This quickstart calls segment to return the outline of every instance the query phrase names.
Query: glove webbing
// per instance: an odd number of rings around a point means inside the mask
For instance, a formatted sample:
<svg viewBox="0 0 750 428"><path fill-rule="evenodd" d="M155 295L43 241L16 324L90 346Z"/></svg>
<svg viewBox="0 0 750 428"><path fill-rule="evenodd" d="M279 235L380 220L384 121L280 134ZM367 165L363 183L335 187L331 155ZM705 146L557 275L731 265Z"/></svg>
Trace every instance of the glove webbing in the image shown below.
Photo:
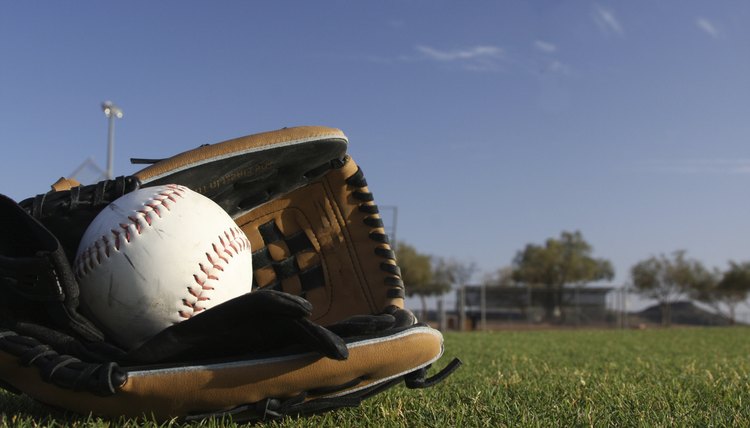
<svg viewBox="0 0 750 428"><path fill-rule="evenodd" d="M253 252L252 257L253 269L258 270L270 265L275 272L276 280L262 288L279 291L283 291L282 282L287 279L296 276L300 279L302 290L300 297L305 297L306 292L325 285L325 281L322 264L318 263L305 269L301 269L297 258L300 253L313 250L313 245L305 233L301 231L286 237L275 222L273 220L259 226L258 231L263 239L265 246ZM291 252L290 256L283 260L277 261L273 259L268 248L269 244L284 242ZM258 289L257 278L253 277L253 290Z"/></svg>
<svg viewBox="0 0 750 428"><path fill-rule="evenodd" d="M101 364L86 363L68 355L61 355L48 346L31 337L19 335L11 330L2 330L0 334L0 349L17 357L23 366L34 366L40 371L44 381L52 383L62 388L79 391L84 390L100 396L112 395L116 393L116 388L126 382L127 376L117 364L112 362Z"/></svg>
<svg viewBox="0 0 750 428"><path fill-rule="evenodd" d="M318 264L301 269L297 259L300 253L313 250L313 245L304 232L301 231L286 237L272 219L267 223L261 225L257 228L265 246L254 251L252 255L254 270L259 270L269 266L273 268L276 280L262 288L283 291L282 282L287 279L295 276L299 278L302 291L301 296L314 289L325 285L325 281L322 264ZM385 279L385 285L389 288L387 292L387 298L404 298L404 284L401 278L400 268L396 264L395 252L390 248L388 235L374 230L368 234L370 239L378 244L374 250L375 255L386 260L380 264L380 269L389 274ZM357 209L367 215L363 220L364 225L372 229L381 229L385 226L379 215L379 207L373 202L374 198L371 192L366 191L367 183L362 170L358 167L357 172L345 180L346 184L355 188L351 195L359 202ZM290 251L290 256L282 260L273 260L267 245L283 242ZM253 289L258 289L257 278L253 278Z"/></svg>

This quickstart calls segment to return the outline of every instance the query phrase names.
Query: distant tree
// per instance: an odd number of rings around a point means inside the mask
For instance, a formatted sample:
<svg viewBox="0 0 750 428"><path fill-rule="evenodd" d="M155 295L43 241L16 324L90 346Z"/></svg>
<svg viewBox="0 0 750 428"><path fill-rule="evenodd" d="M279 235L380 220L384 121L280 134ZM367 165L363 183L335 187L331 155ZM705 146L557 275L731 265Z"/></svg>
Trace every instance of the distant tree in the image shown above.
<svg viewBox="0 0 750 428"><path fill-rule="evenodd" d="M729 319L730 324L734 324L736 320L736 307L747 299L750 294L750 262L739 263L730 261L728 269L722 273L715 272L713 276L713 281L700 283L693 291L692 296L698 300L709 305L717 312L725 315Z"/></svg>
<svg viewBox="0 0 750 428"><path fill-rule="evenodd" d="M519 287L523 285L515 280L513 276L514 270L513 266L505 266L487 274L483 277L483 285L488 288L488 293L492 294L492 288L502 288ZM530 303L528 293L522 295L514 293L503 293L501 298L504 305L517 308L523 317L528 317Z"/></svg>
<svg viewBox="0 0 750 428"><path fill-rule="evenodd" d="M585 240L579 231L571 232L563 231L559 239L549 238L544 245L528 244L523 250L518 252L513 261L513 273L512 278L516 281L531 287L542 287L546 289L542 302L545 312L545 321L562 321L560 308L562 301L565 286L573 284L584 284L588 282L613 278L615 272L609 260L592 258L592 246Z"/></svg>
<svg viewBox="0 0 750 428"><path fill-rule="evenodd" d="M674 251L671 258L665 255L653 256L634 265L631 269L631 277L635 291L645 297L657 300L660 306L662 321L662 326L669 326L671 322L671 304L688 295L695 295L696 291L702 293L712 288L715 281L715 275L704 267L699 261L686 258L684 250Z"/></svg>
<svg viewBox="0 0 750 428"><path fill-rule="evenodd" d="M505 266L500 268L493 272L484 275L482 282L485 286L492 287L496 286L501 287L509 287L518 285L513 277L513 270L514 270L512 266Z"/></svg>
<svg viewBox="0 0 750 428"><path fill-rule="evenodd" d="M468 284L471 279L478 270L477 265L473 262L466 262L458 260L454 258L436 258L434 261L434 267L433 274L434 280L438 283L456 287Z"/></svg>
<svg viewBox="0 0 750 428"><path fill-rule="evenodd" d="M731 262L728 270L724 272L723 276L718 285L717 290L722 301L726 304L729 309L729 316L731 324L735 324L735 314L736 306L746 300L750 294L750 262L739 263Z"/></svg>
<svg viewBox="0 0 750 428"><path fill-rule="evenodd" d="M433 260L433 280L437 287L442 287L438 294L438 301L439 307L443 307L443 294L451 290L452 288L459 289L463 286L468 284L471 279L477 271L477 265L473 262L466 262L458 260L454 258L446 258L438 257Z"/></svg>
<svg viewBox="0 0 750 428"><path fill-rule="evenodd" d="M401 275L404 282L407 296L419 296L422 308L422 319L426 319L427 312L426 297L433 295L439 295L444 293L450 289L450 284L442 282L436 282L432 262L432 256L418 252L415 247L403 242L398 242L396 249L396 253L397 261L401 270Z"/></svg>

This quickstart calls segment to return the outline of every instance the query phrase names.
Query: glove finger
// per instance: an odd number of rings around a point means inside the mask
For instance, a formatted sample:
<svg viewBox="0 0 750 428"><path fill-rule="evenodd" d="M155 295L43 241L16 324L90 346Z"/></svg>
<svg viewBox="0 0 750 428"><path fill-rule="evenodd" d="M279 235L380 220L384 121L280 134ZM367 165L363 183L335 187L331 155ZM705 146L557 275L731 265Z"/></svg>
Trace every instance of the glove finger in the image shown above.
<svg viewBox="0 0 750 428"><path fill-rule="evenodd" d="M341 337L330 330L325 328L306 319L300 319L295 322L297 329L296 334L299 341L311 349L329 358L339 360L346 360L349 354L345 342Z"/></svg>
<svg viewBox="0 0 750 428"><path fill-rule="evenodd" d="M257 290L234 298L214 307L210 311L206 311L198 315L176 325L183 329L198 330L204 329L209 330L224 326L229 322L246 322L247 319L264 318L268 316L290 318L309 317L312 311L312 304L303 298L286 293L272 290ZM192 326L197 323L198 327Z"/></svg>
<svg viewBox="0 0 750 428"><path fill-rule="evenodd" d="M327 356L332 355L338 356L342 353L337 350L338 342L324 333L305 324L297 326L297 321L304 320L311 313L311 304L302 298L273 290L259 290L235 298L182 322L165 329L128 354L128 360L140 363L152 363L177 360L183 355L192 358L216 358L241 353L265 352L293 345L297 343L304 343L308 349L313 349Z"/></svg>
<svg viewBox="0 0 750 428"><path fill-rule="evenodd" d="M83 186L73 187L67 190L53 191L23 200L19 204L27 213L39 221L56 236L72 263L81 239L87 227L104 207L121 196L139 188L141 183L134 177L118 177L111 180L105 180L95 184Z"/></svg>
<svg viewBox="0 0 750 428"><path fill-rule="evenodd" d="M397 307L398 306L391 306L386 308L385 312L395 317L395 323L394 327L407 327L415 324L418 322L414 314L410 310Z"/></svg>
<svg viewBox="0 0 750 428"><path fill-rule="evenodd" d="M68 262L66 255L55 236L45 226L26 212L10 198L0 194L0 223L5 227L0 239L0 292L3 296L3 300L0 304L0 314L12 320L24 320L45 324L51 322L58 328L73 332L90 341L100 341L104 336L93 324L78 313L78 286Z"/></svg>

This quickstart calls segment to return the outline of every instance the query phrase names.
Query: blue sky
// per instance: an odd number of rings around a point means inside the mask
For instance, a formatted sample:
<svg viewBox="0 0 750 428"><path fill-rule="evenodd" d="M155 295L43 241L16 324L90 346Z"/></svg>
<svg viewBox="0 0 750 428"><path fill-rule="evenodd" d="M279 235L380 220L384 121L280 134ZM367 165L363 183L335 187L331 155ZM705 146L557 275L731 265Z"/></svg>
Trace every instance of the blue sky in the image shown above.
<svg viewBox="0 0 750 428"><path fill-rule="evenodd" d="M115 174L136 172L129 157L165 157L204 144L287 126L322 125L341 128L350 137L350 152L363 169L379 204L399 206L398 237L426 253L476 262L481 271L476 278L510 263L515 253L530 242L540 243L564 230L581 230L598 257L610 258L616 269L615 284L626 282L631 264L655 254L682 249L709 266L724 268L729 260L750 260L750 146L750 3L740 1L530 2L401 1L243 2L0 2L0 184L0 191L18 200L45 191L59 176L68 175L90 156L102 167L106 161L106 121L99 104L110 98L126 112L116 128Z"/></svg>

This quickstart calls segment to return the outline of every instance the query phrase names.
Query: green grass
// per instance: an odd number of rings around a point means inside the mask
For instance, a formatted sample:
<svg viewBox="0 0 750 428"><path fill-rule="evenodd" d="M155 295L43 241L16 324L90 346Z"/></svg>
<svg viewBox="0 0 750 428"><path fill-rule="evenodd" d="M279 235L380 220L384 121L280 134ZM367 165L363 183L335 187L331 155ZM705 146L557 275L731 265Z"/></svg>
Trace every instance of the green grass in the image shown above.
<svg viewBox="0 0 750 428"><path fill-rule="evenodd" d="M446 334L446 356L437 368L456 355L464 361L464 366L442 384L428 390L409 390L399 387L366 401L357 409L344 409L313 417L269 423L272 427L425 426L618 426L750 426L750 328L706 328L633 331L568 331L453 333ZM95 418L65 418L24 398L8 395L0 396L3 426L143 426L144 422L120 421L110 424ZM234 426L229 421L206 421L203 426Z"/></svg>

